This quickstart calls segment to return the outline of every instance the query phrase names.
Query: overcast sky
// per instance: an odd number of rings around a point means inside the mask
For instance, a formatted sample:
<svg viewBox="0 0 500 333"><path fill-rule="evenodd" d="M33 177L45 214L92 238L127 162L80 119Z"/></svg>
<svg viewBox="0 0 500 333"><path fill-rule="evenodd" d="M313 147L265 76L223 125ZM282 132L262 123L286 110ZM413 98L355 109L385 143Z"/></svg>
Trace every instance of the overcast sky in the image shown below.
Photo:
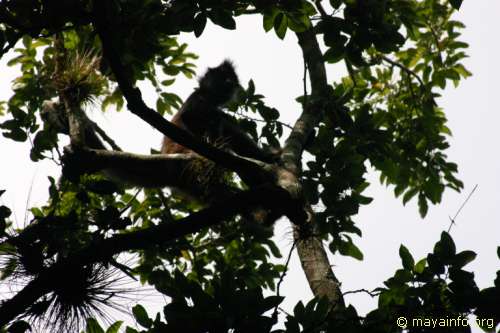
<svg viewBox="0 0 500 333"><path fill-rule="evenodd" d="M364 206L354 219L363 232L363 237L354 239L366 257L362 262L337 255L332 258L334 272L342 283L342 291L377 288L402 265L397 251L403 242L418 261L431 251L441 232L449 227L449 217L453 216L476 184L478 188L459 216L451 232L459 251L469 249L478 253L477 259L465 268L475 273L476 281L481 288L492 286L500 261L496 256L496 249L500 244L499 204L500 192L500 160L498 149L500 141L500 118L497 108L500 93L498 56L500 52L499 39L500 2L496 0L465 0L461 10L455 17L467 25L462 39L470 44L465 65L474 74L456 89L449 85L438 102L445 110L453 135L448 153L450 160L459 164L459 177L466 183L462 194L447 190L440 205L430 207L428 215L423 221L420 217L414 200L403 207L401 200L394 198L393 189L379 186L377 173L371 173L368 180L373 184L366 192L376 199L368 206ZM196 62L200 70L219 64L225 57L234 60L243 86L252 78L256 84L257 92L266 95L266 103L279 109L285 122L292 123L300 110L294 98L302 93L302 57L294 35L289 32L284 41L280 41L273 32L264 33L260 17L255 16L237 19L237 31L229 31L209 25L200 39L183 34L179 40L190 44L189 49L201 56ZM0 138L0 151L3 155L0 176L0 189L8 189L0 201L13 209L17 223L24 224L26 207L44 203L48 196L48 174L57 177L59 170L51 162L33 163L29 161L29 145L16 143ZM158 149L161 139L160 134L128 112L100 114L97 110L89 113L124 150L147 154L152 147ZM299 300L308 301L312 295L297 259L294 255L290 273L286 277L280 294L288 296L283 307L289 309ZM355 305L361 315L376 307L376 301L363 294L346 295L346 301ZM6 100L10 93L10 82L13 77L13 69L7 69L3 58L0 64L0 100ZM283 254L287 253L292 242L289 225L280 222L275 231ZM197 83L193 80L180 79L172 89L183 98L187 97ZM328 73L330 83L344 74L339 67L329 66ZM152 106L155 99L152 90L145 90L145 98Z"/></svg>

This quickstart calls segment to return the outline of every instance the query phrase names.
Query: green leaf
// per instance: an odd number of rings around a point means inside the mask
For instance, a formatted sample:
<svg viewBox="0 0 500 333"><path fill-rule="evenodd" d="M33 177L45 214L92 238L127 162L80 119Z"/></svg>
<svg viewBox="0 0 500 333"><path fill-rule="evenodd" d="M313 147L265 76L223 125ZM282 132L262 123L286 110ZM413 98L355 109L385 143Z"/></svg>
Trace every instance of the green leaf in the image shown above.
<svg viewBox="0 0 500 333"><path fill-rule="evenodd" d="M175 76L175 75L179 74L180 70L179 68L175 66L170 65L168 66L164 66L162 69L164 73L171 76Z"/></svg>
<svg viewBox="0 0 500 333"><path fill-rule="evenodd" d="M194 19L194 33L196 37L199 37L202 33L204 30L206 25L207 19L206 15L202 13L199 13Z"/></svg>
<svg viewBox="0 0 500 333"><path fill-rule="evenodd" d="M396 198L398 197L404 192L405 188L402 184L399 184L395 186L394 190L394 194Z"/></svg>
<svg viewBox="0 0 500 333"><path fill-rule="evenodd" d="M8 207L4 206L0 206L0 219L2 219L6 218L10 216L12 212L11 211Z"/></svg>
<svg viewBox="0 0 500 333"><path fill-rule="evenodd" d="M361 261L363 260L363 254L359 249L357 246L352 243L352 240L351 240L340 242L339 251L342 255L349 256Z"/></svg>
<svg viewBox="0 0 500 333"><path fill-rule="evenodd" d="M111 325L106 331L106 333L118 333L120 328L123 323L123 321L117 321Z"/></svg>
<svg viewBox="0 0 500 333"><path fill-rule="evenodd" d="M332 47L331 47L327 50L323 56L325 60L329 63L335 63L341 60L345 57L345 52L344 48L337 45L338 46Z"/></svg>
<svg viewBox="0 0 500 333"><path fill-rule="evenodd" d="M463 1L464 0L449 0L450 3L454 9L459 10Z"/></svg>
<svg viewBox="0 0 500 333"><path fill-rule="evenodd" d="M453 240L451 237L447 232L443 231L441 234L441 239L436 244L433 251L435 255L436 255L442 260L446 262L454 256L456 252L456 248Z"/></svg>
<svg viewBox="0 0 500 333"><path fill-rule="evenodd" d="M445 134L449 136L452 136L452 132L451 132L450 128L444 125L442 125L440 131L440 133Z"/></svg>
<svg viewBox="0 0 500 333"><path fill-rule="evenodd" d="M86 329L86 333L104 333L104 331L95 318L88 318L87 320Z"/></svg>
<svg viewBox="0 0 500 333"><path fill-rule="evenodd" d="M318 13L315 7L310 2L306 1L302 1L302 7L300 11L301 12L307 17L315 15Z"/></svg>
<svg viewBox="0 0 500 333"><path fill-rule="evenodd" d="M210 18L213 23L227 29L232 30L236 29L236 23L233 17L231 12L226 10L222 10L218 9L220 10L213 10L208 13Z"/></svg>
<svg viewBox="0 0 500 333"><path fill-rule="evenodd" d="M460 268L464 266L473 261L476 257L477 256L475 252L471 251L463 251L457 254L456 254L452 261L452 265L456 268Z"/></svg>
<svg viewBox="0 0 500 333"><path fill-rule="evenodd" d="M246 92L249 96L253 96L255 93L255 85L252 79L250 79L248 83L248 88Z"/></svg>
<svg viewBox="0 0 500 333"><path fill-rule="evenodd" d="M131 327L127 326L125 332L126 333L139 333L137 330Z"/></svg>
<svg viewBox="0 0 500 333"><path fill-rule="evenodd" d="M460 74L463 78L466 78L472 76L472 73L465 68L462 64L459 64L452 68L456 71L456 72Z"/></svg>
<svg viewBox="0 0 500 333"><path fill-rule="evenodd" d="M31 326L25 321L21 320L16 322L9 327L7 331L9 333L23 333L31 330Z"/></svg>
<svg viewBox="0 0 500 333"><path fill-rule="evenodd" d="M16 120L17 120L21 123L26 123L26 121L28 117L28 113L23 110L20 108L12 105L9 109L10 112Z"/></svg>
<svg viewBox="0 0 500 333"><path fill-rule="evenodd" d="M23 35L22 40L23 45L26 49L30 49L32 42L32 38L28 35Z"/></svg>
<svg viewBox="0 0 500 333"><path fill-rule="evenodd" d="M284 38L286 34L288 24L288 20L285 14L281 12L275 17L274 22L274 29L277 35L280 39L284 39Z"/></svg>
<svg viewBox="0 0 500 333"><path fill-rule="evenodd" d="M414 269L413 269L415 273L419 273L419 274L423 273L424 270L427 262L425 258L423 258L415 264Z"/></svg>
<svg viewBox="0 0 500 333"><path fill-rule="evenodd" d="M339 8L342 5L343 1L341 0L330 0L330 5L335 9Z"/></svg>
<svg viewBox="0 0 500 333"><path fill-rule="evenodd" d="M6 235L5 229L7 228L7 224L5 220L4 219L0 219L0 237L2 237Z"/></svg>
<svg viewBox="0 0 500 333"><path fill-rule="evenodd" d="M444 273L445 269L444 270L444 265L438 256L434 254L430 253L427 257L427 262L429 266L429 267L434 274L439 275Z"/></svg>
<svg viewBox="0 0 500 333"><path fill-rule="evenodd" d="M170 79L164 80L160 82L161 84L162 85L166 87L172 85L175 81L175 77L174 79Z"/></svg>
<svg viewBox="0 0 500 333"><path fill-rule="evenodd" d="M418 198L418 203L420 216L423 218L425 217L428 211L428 204L426 199L424 195L420 194Z"/></svg>
<svg viewBox="0 0 500 333"><path fill-rule="evenodd" d="M412 271L414 267L415 261L414 263L414 259L408 249L402 244L401 243L399 250L399 255L402 260L403 267L408 270Z"/></svg>
<svg viewBox="0 0 500 333"><path fill-rule="evenodd" d="M274 25L274 21L276 16L279 12L276 9L272 8L274 9L270 11L266 11L263 16L263 27L266 32L267 32L272 29Z"/></svg>
<svg viewBox="0 0 500 333"><path fill-rule="evenodd" d="M26 132L19 128L15 128L17 129L13 129L8 132L3 133L4 136L18 142L22 142L26 141L28 137Z"/></svg>
<svg viewBox="0 0 500 333"><path fill-rule="evenodd" d="M304 15L294 15L292 12L291 14L287 15L288 19L288 26L292 31L297 32L302 32L308 29L311 25L311 23L308 16Z"/></svg>
<svg viewBox="0 0 500 333"><path fill-rule="evenodd" d="M142 305L138 304L132 308L132 311L134 316L137 321L141 326L146 328L150 328L152 324L152 319L149 318L147 313L145 309Z"/></svg>
<svg viewBox="0 0 500 333"><path fill-rule="evenodd" d="M373 198L368 197L358 194L355 198L357 199L359 204L362 205L366 205L370 204L373 200Z"/></svg>
<svg viewBox="0 0 500 333"><path fill-rule="evenodd" d="M162 115L167 111L168 107L167 103L160 97L159 97L156 102L156 111Z"/></svg>
<svg viewBox="0 0 500 333"><path fill-rule="evenodd" d="M284 299L284 297L280 296L270 296L266 298L265 298L259 306L260 308L259 310L263 313L275 307L281 303Z"/></svg>
<svg viewBox="0 0 500 333"><path fill-rule="evenodd" d="M293 310L295 317L300 320L304 315L305 313L305 309L304 305L302 301L299 301L295 306Z"/></svg>
<svg viewBox="0 0 500 333"><path fill-rule="evenodd" d="M274 257L279 258L283 257L279 249L276 244L272 241L269 241L265 243L269 248Z"/></svg>

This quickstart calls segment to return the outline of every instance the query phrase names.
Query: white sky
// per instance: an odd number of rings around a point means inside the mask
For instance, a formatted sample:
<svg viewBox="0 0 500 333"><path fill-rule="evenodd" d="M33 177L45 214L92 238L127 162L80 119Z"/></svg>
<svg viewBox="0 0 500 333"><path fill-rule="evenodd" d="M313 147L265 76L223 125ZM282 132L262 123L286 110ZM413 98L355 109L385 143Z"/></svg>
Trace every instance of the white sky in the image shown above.
<svg viewBox="0 0 500 333"><path fill-rule="evenodd" d="M337 255L332 258L334 272L342 283L342 291L377 288L402 265L397 251L403 242L418 261L431 251L442 230L446 230L449 224L449 216L453 216L476 183L479 187L459 216L451 233L459 251L469 249L477 253L479 257L465 268L474 272L480 288L492 286L500 261L496 256L496 249L500 244L499 204L500 192L500 159L497 148L500 141L498 103L500 68L497 61L500 48L498 41L498 21L500 17L500 2L492 0L466 0L455 18L467 24L462 38L471 45L465 65L474 74L456 89L449 85L438 102L445 110L453 135L448 156L459 165L459 176L466 184L462 194L447 190L440 206L431 206L425 221L420 218L414 200L404 207L399 199L395 199L391 189L378 185L378 177L374 172L368 177L372 184L366 193L375 198L371 205L363 207L355 220L363 232L363 237L355 241L366 257L362 262ZM225 57L234 60L243 86L253 77L258 92L266 95L266 103L279 109L285 122L292 123L300 110L294 99L302 93L302 57L294 35L289 32L282 42L271 32L265 35L260 18L255 16L237 19L237 31L229 31L209 25L200 39L183 34L179 40L188 42L190 50L200 56L197 63L199 70L216 65ZM59 171L51 162L33 163L29 160L29 145L0 139L0 151L3 155L0 172L0 189L8 189L0 201L13 209L18 223L23 225L27 203L31 206L44 203L48 196L47 174L57 177ZM128 112L101 114L96 111L89 113L125 151L148 153L151 147L158 148L161 140L160 134ZM288 295L283 307L290 310L298 300L308 301L312 295L295 254L281 291L281 295ZM346 295L346 301L355 305L361 315L376 307L376 301L363 294ZM7 69L3 58L1 62L0 100L6 100L10 93L10 82L14 76L12 69ZM280 222L276 229L276 236L285 257L292 242L289 225ZM171 89L183 98L187 97L195 85L195 81L182 78ZM344 73L331 65L328 69L329 82L335 81ZM144 90L145 98L153 105L154 98L152 90Z"/></svg>

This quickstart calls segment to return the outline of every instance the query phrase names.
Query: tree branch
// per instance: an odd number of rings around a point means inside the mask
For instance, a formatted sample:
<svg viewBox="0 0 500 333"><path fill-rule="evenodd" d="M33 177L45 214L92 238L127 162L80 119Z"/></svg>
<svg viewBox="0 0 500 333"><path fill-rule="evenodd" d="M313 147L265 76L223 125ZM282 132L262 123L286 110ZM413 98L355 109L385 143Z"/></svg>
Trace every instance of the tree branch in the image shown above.
<svg viewBox="0 0 500 333"><path fill-rule="evenodd" d="M190 180L183 176L184 171L189 168L189 164L200 157L195 154L160 154L146 155L100 149L84 148L74 149L66 146L64 153L63 162L65 167L63 173L70 177L70 179L74 179L85 173L103 172L110 178L124 185L156 188L169 187L188 188L189 184L183 183Z"/></svg>
<svg viewBox="0 0 500 333"><path fill-rule="evenodd" d="M329 16L325 10L322 4L321 5L321 0L315 0L314 2L320 14L323 18Z"/></svg>
<svg viewBox="0 0 500 333"><path fill-rule="evenodd" d="M405 66L400 63L393 60L384 55L380 55L380 58L386 62L390 64L399 68L408 74L416 78L418 81L422 89L425 85L424 83L417 73Z"/></svg>
<svg viewBox="0 0 500 333"><path fill-rule="evenodd" d="M284 146L283 158L286 169L290 170L294 177L298 177L301 167L301 158L305 143L323 117L330 97L323 57L315 34L312 29L297 34L299 44L302 50L304 59L308 69L311 86L311 95L308 103L304 108ZM340 284L333 272L321 239L315 235L316 225L313 209L309 206L309 216L306 227L294 225L294 239L297 245L297 251L305 274L314 295L318 297L326 296L332 305L332 314L334 315L336 309L345 307L344 302L340 289Z"/></svg>
<svg viewBox="0 0 500 333"><path fill-rule="evenodd" d="M328 87L325 67L322 54L315 35L312 28L308 30L297 34L299 44L302 50L304 59L309 72L311 87L311 94L308 99L308 102L299 118L295 123L292 131L285 143L282 158L284 162L285 168L297 174L301 169L301 159L303 150L307 140L323 117L325 111L324 109L325 101L328 97Z"/></svg>
<svg viewBox="0 0 500 333"><path fill-rule="evenodd" d="M68 120L68 129L71 145L81 147L85 146L85 128L84 130L86 116L80 106L80 101L70 94L67 90L68 87L62 87L57 84L57 88L61 101L65 107L64 109ZM63 69L63 64L68 55L65 49L63 38L61 33L56 33L54 40L54 45L56 50L55 55L55 77L57 78L63 75L64 67Z"/></svg>

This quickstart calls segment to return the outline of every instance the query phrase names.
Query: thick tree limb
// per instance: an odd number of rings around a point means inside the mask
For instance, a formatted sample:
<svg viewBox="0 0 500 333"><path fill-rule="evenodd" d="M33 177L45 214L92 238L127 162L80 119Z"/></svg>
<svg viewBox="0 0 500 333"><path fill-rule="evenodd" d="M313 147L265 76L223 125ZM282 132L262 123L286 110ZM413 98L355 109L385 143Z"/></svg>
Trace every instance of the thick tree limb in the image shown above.
<svg viewBox="0 0 500 333"><path fill-rule="evenodd" d="M282 158L284 162L285 168L297 174L300 173L302 153L307 140L324 115L328 88L326 73L322 54L315 35L312 29L297 34L299 44L302 50L305 61L309 72L312 91L307 104L299 118L295 123L292 131L285 143Z"/></svg>
<svg viewBox="0 0 500 333"><path fill-rule="evenodd" d="M300 229L295 226L294 233L294 237L297 241L297 250L301 264L313 294L318 297L326 296L333 306L332 314L334 315L336 309L340 309L345 306L343 296L340 289L340 283L336 277L332 269L332 265L329 260L325 249L320 237L315 236L314 233L309 237L304 238L300 233ZM314 221L309 221L313 226L314 230Z"/></svg>
<svg viewBox="0 0 500 333"><path fill-rule="evenodd" d="M67 92L67 87L58 87L58 93L66 111L66 116L68 120L68 129L71 145L75 147L84 147L86 142L85 134L86 116L80 106L80 102L73 96ZM62 70L61 65L67 55L64 45L63 39L60 33L56 34L54 43L56 51L55 73L56 77L62 74Z"/></svg>
<svg viewBox="0 0 500 333"><path fill-rule="evenodd" d="M126 152L84 148L73 150L70 148L65 148L65 153L63 157L65 169L64 173L68 176L73 179L84 173L103 172L110 178L124 185L158 188L165 187L172 187L185 188L190 185L182 183L187 177L183 177L183 173L189 168L189 164L200 157L195 154L159 154L149 155L135 154Z"/></svg>
<svg viewBox="0 0 500 333"><path fill-rule="evenodd" d="M329 89L323 57L313 30L313 28L297 34L299 44L302 50L305 61L309 70L310 79L312 90L309 102L296 122L292 131L285 144L283 155L285 166L297 178L301 170L301 161L303 150L308 138L324 116L325 110L329 97L328 93ZM305 233L300 226L294 225L294 236L297 246L297 251L305 274L314 295L320 297L326 296L334 307L331 315L335 315L335 310L344 307L343 297L340 290L340 284L333 272L321 239L315 235L315 224L314 215L310 207L310 212L306 230L309 230Z"/></svg>

